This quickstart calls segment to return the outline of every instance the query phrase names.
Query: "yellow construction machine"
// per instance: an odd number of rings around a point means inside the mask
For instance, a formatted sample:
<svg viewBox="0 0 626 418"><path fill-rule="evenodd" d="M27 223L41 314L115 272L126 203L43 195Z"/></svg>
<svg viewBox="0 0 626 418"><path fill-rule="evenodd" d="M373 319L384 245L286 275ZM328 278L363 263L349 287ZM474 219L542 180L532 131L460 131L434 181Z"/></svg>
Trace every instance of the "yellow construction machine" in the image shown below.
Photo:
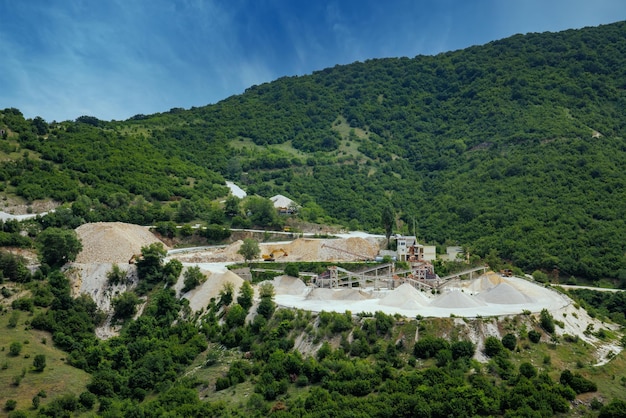
<svg viewBox="0 0 626 418"><path fill-rule="evenodd" d="M288 255L288 254L283 248L277 250L273 250L268 254L263 254L262 257L264 261L271 262L275 261L275 257L277 253L281 252L283 257Z"/></svg>

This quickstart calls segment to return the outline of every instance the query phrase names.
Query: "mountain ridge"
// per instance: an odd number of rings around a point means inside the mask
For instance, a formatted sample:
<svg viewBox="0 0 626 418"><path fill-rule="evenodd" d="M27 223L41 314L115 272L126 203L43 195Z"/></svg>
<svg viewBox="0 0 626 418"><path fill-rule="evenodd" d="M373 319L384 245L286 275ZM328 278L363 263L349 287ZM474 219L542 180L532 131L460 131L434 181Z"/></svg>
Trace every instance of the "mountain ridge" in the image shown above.
<svg viewBox="0 0 626 418"><path fill-rule="evenodd" d="M207 106L107 122L83 115L74 122L51 124L39 119L28 120L6 108L0 121L11 132L17 149L30 151L41 158L2 164L7 189L29 200L48 198L70 203L84 196L114 211L140 196L150 203L187 200L200 207L200 201L227 195L224 179L239 182L249 193L269 197L280 192L303 205L302 217L309 221L339 222L351 228L379 229L382 209L391 205L396 215L396 231L417 231L422 241L461 243L483 258L493 251L527 270L557 268L565 274L626 280L626 247L617 237L624 234L626 213L623 168L626 164L623 136L626 117L621 110L626 106L626 22L554 33L517 35L487 44L430 56L375 59L316 71L311 75L283 78L247 89L244 93ZM171 218L172 213L132 217L120 213L107 219L143 223Z"/></svg>

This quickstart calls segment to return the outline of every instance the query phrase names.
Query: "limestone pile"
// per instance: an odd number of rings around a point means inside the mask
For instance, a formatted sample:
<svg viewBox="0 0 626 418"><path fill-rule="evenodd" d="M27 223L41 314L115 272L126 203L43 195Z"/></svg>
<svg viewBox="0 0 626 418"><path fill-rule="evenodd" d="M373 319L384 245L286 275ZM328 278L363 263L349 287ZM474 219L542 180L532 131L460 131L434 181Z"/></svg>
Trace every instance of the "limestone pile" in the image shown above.
<svg viewBox="0 0 626 418"><path fill-rule="evenodd" d="M352 288L341 288L343 289L333 290L333 299L338 300L354 301L370 299L370 295L360 290Z"/></svg>
<svg viewBox="0 0 626 418"><path fill-rule="evenodd" d="M276 294L293 295L302 295L306 293L309 289L303 281L298 278L293 277L284 275L282 276L276 276L273 280L269 281L273 286Z"/></svg>
<svg viewBox="0 0 626 418"><path fill-rule="evenodd" d="M306 297L307 300L316 300L321 301L328 300L332 300L334 291L332 289L324 288L314 288Z"/></svg>
<svg viewBox="0 0 626 418"><path fill-rule="evenodd" d="M405 283L400 286L387 294L387 295L380 299L380 304L382 305L405 309L419 309L429 304L429 301L428 297L408 283Z"/></svg>
<svg viewBox="0 0 626 418"><path fill-rule="evenodd" d="M358 237L345 238L347 239L330 240L326 241L320 250L320 259L329 261L338 260L356 260L354 259L369 260L374 259L378 253L380 249L378 245L366 239Z"/></svg>
<svg viewBox="0 0 626 418"><path fill-rule="evenodd" d="M322 242L321 240L305 238L299 238L290 243L288 246L284 247L288 254L289 259L294 260L319 260L319 252Z"/></svg>
<svg viewBox="0 0 626 418"><path fill-rule="evenodd" d="M486 306L486 303L474 296L468 295L468 294L458 290L454 290L440 296L431 302L430 306L449 309L464 308L473 308L482 306Z"/></svg>
<svg viewBox="0 0 626 418"><path fill-rule="evenodd" d="M480 294L476 297L488 303L507 304L519 304L532 303L535 301L531 297L521 292L517 289L507 283L501 283L496 286Z"/></svg>
<svg viewBox="0 0 626 418"><path fill-rule="evenodd" d="M76 263L84 264L91 263L127 263L132 256L141 252L141 248L156 242L161 242L156 236L151 233L147 227L119 222L101 222L97 223L89 223L81 225L75 230L82 244L83 250L77 255Z"/></svg>
<svg viewBox="0 0 626 418"><path fill-rule="evenodd" d="M465 288L474 293L478 293L486 291L495 287L500 284L503 280L501 276L496 273L492 272L488 272L488 273L481 275L478 279L470 281L470 282Z"/></svg>

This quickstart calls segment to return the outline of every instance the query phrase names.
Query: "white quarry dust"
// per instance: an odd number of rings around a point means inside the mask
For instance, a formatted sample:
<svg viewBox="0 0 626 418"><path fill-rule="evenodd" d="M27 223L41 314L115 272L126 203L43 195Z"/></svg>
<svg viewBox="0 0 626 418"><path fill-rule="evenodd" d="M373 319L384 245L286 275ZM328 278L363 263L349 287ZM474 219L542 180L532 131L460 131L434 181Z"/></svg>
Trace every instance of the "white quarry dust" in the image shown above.
<svg viewBox="0 0 626 418"><path fill-rule="evenodd" d="M276 301L281 305L306 309L312 311L331 310L341 312L349 310L354 313L380 311L391 314L397 313L409 317L421 316L446 317L453 315L467 317L494 316L520 314L524 311L539 312L543 309L556 310L566 307L571 303L570 299L551 289L545 288L523 279L512 277L502 277L493 273L488 273L476 279L457 282L455 287L442 289L440 294L433 294L429 291L418 290L406 282L393 290L352 288L329 289L325 288L310 288L300 292L282 292L278 287L276 293Z"/></svg>
<svg viewBox="0 0 626 418"><path fill-rule="evenodd" d="M488 305L487 304L474 296L471 296L459 290L452 290L451 292L446 292L432 301L430 306L444 308L474 308Z"/></svg>
<svg viewBox="0 0 626 418"><path fill-rule="evenodd" d="M392 291L388 292L380 299L379 303L382 305L410 310L415 309L422 309L430 303L430 301L426 295L409 284L405 283Z"/></svg>

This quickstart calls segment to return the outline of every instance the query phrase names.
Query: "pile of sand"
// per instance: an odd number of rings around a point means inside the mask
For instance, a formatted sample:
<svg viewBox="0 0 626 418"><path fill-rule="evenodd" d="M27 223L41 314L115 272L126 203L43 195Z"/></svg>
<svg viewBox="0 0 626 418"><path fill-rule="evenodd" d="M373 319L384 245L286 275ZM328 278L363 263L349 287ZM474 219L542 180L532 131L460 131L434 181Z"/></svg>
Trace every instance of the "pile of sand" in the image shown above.
<svg viewBox="0 0 626 418"><path fill-rule="evenodd" d="M478 298L488 303L505 304L518 304L533 303L536 301L529 296L519 291L519 290L507 283L501 283L496 286L477 295Z"/></svg>
<svg viewBox="0 0 626 418"><path fill-rule="evenodd" d="M217 250L216 253L222 256L225 259L219 261L224 261L243 260L243 256L237 252L240 250L243 240L238 240L220 250Z"/></svg>
<svg viewBox="0 0 626 418"><path fill-rule="evenodd" d="M240 288L243 283L243 279L231 271L227 271L223 273L212 273L202 269L202 273L207 276L207 280L199 286L183 295L189 302L190 308L194 311L198 311L206 307L210 301L211 298L219 298L219 294L223 289L225 284L229 282L233 284L234 290L234 294L237 294Z"/></svg>
<svg viewBox="0 0 626 418"><path fill-rule="evenodd" d="M311 290L311 292L306 296L306 300L316 300L321 301L328 300L332 300L334 291L333 289L323 288L315 288Z"/></svg>
<svg viewBox="0 0 626 418"><path fill-rule="evenodd" d="M156 242L162 242L151 233L147 227L119 222L100 222L84 224L77 228L76 232L82 244L83 249L78 255L76 259L76 263L127 263L133 254L140 254L141 248Z"/></svg>
<svg viewBox="0 0 626 418"><path fill-rule="evenodd" d="M369 294L358 289L352 288L341 288L343 289L334 290L333 298L336 300L355 301L361 300L365 300L370 298Z"/></svg>
<svg viewBox="0 0 626 418"><path fill-rule="evenodd" d="M276 294L297 295L302 295L306 293L309 289L303 281L298 278L296 278L289 276L284 275L282 276L276 276L273 280L269 281L273 286Z"/></svg>
<svg viewBox="0 0 626 418"><path fill-rule="evenodd" d="M315 260L319 259L319 252L322 241L315 239L301 238L295 240L283 247L287 251L289 259L296 260Z"/></svg>
<svg viewBox="0 0 626 418"><path fill-rule="evenodd" d="M306 295L306 300L329 301L327 300L340 301L359 301L366 300L371 298L370 294L358 289L348 288L331 289L325 288L314 288Z"/></svg>
<svg viewBox="0 0 626 418"><path fill-rule="evenodd" d="M349 261L357 259L374 259L378 253L380 248L376 242L360 237L351 237L342 239L321 239L303 238L297 239L290 243L272 244L263 244L263 250L265 254L280 248L284 249L288 254L288 256L279 255L280 261L297 260L338 261L344 260Z"/></svg>
<svg viewBox="0 0 626 418"><path fill-rule="evenodd" d="M371 260L375 258L379 252L380 248L377 244L370 241L364 238L358 237L353 237L345 239L328 240L320 247L319 258L326 261L353 260Z"/></svg>
<svg viewBox="0 0 626 418"><path fill-rule="evenodd" d="M491 271L482 275L478 279L470 281L469 285L465 286L466 289L473 293L478 293L486 291L493 288L502 283L503 279L501 276Z"/></svg>
<svg viewBox="0 0 626 418"><path fill-rule="evenodd" d="M486 306L486 303L474 296L471 296L461 291L453 290L443 294L431 302L430 306L449 309L464 308L473 308L482 306Z"/></svg>
<svg viewBox="0 0 626 418"><path fill-rule="evenodd" d="M428 297L408 283L405 283L400 286L387 294L387 295L380 299L379 303L382 305L404 309L419 309L429 304L429 300Z"/></svg>

